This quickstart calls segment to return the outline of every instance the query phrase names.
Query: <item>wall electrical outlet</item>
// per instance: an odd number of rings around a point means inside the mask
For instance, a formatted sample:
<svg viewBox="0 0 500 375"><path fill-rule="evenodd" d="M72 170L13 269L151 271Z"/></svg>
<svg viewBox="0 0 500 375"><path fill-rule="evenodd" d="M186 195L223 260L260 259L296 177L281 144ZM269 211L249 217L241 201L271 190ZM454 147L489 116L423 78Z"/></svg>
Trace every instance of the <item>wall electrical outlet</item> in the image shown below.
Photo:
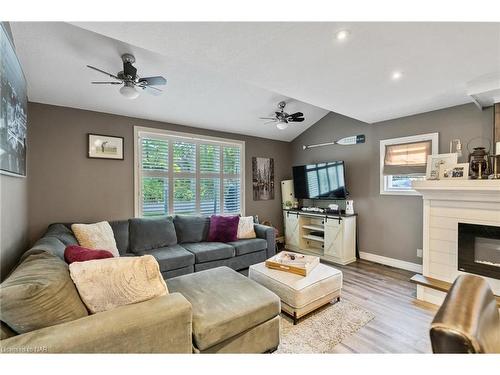
<svg viewBox="0 0 500 375"><path fill-rule="evenodd" d="M421 249L417 249L417 257L422 258L423 254L423 250Z"/></svg>

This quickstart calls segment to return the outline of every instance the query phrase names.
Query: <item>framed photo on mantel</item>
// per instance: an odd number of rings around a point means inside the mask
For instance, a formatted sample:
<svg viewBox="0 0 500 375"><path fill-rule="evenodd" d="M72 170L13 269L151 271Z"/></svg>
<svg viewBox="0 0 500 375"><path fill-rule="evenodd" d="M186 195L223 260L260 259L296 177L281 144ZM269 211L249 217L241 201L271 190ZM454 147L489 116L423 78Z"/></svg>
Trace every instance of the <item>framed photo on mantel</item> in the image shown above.
<svg viewBox="0 0 500 375"><path fill-rule="evenodd" d="M112 136L108 135L92 134L88 133L88 158L124 160L124 153L123 149L124 139L123 137Z"/></svg>

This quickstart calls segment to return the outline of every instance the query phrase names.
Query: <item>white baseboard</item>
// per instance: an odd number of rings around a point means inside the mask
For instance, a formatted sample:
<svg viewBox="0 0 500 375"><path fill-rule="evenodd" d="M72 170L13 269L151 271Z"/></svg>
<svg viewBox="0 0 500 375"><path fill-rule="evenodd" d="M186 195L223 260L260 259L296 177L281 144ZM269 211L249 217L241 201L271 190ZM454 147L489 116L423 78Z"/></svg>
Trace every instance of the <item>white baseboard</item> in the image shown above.
<svg viewBox="0 0 500 375"><path fill-rule="evenodd" d="M419 273L422 273L422 265L414 263L387 257L365 252L359 252L360 258L363 259L382 264Z"/></svg>

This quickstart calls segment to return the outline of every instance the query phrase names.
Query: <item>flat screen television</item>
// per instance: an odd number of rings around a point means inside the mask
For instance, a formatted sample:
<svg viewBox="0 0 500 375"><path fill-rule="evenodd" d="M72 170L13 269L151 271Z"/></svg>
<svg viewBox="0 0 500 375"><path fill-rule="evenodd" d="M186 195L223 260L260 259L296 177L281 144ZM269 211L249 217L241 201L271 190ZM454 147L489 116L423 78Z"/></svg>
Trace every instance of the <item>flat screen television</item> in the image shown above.
<svg viewBox="0 0 500 375"><path fill-rule="evenodd" d="M343 161L332 161L293 167L293 180L295 197L299 199L345 199L348 194L345 183L345 169Z"/></svg>

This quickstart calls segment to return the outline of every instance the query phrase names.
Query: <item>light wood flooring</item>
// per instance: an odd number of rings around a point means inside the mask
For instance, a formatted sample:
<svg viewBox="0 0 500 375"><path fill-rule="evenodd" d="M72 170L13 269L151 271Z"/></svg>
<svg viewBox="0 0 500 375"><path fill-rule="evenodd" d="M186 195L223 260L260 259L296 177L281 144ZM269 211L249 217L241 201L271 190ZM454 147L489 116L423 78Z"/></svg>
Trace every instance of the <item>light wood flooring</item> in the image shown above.
<svg viewBox="0 0 500 375"><path fill-rule="evenodd" d="M341 298L349 301L373 313L376 317L357 332L346 338L339 344L334 347L334 352L339 353L431 353L431 346L429 336L429 326L438 308L436 305L416 300L416 285L410 282L410 278L416 273L363 260L358 260L357 262L344 266L323 263L343 271L343 286ZM239 271L248 276L248 270Z"/></svg>
<svg viewBox="0 0 500 375"><path fill-rule="evenodd" d="M431 353L429 334L429 326L437 310L437 306L416 300L416 285L408 281L415 273L362 260L358 261L346 266L331 265L343 271L343 281L342 298L368 310L375 314L375 318L353 335L344 339L341 343L335 346L334 351L340 353Z"/></svg>

